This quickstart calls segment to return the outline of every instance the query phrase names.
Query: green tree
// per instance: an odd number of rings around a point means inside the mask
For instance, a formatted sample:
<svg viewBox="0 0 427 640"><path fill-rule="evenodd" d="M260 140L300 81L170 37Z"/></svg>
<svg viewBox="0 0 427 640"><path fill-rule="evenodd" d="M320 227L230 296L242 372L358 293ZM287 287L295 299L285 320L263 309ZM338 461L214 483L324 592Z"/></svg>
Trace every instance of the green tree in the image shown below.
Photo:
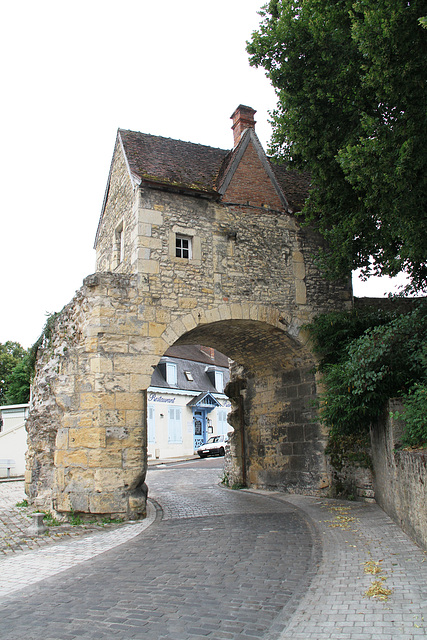
<svg viewBox="0 0 427 640"><path fill-rule="evenodd" d="M21 404L29 402L30 394L30 383L32 375L32 370L28 353L26 353L22 360L20 360L12 372L10 378L7 393L4 400L4 404Z"/></svg>
<svg viewBox="0 0 427 640"><path fill-rule="evenodd" d="M426 14L426 0L272 0L261 13L263 20L248 45L251 64L264 67L276 91L278 103L272 114L273 134L270 149L278 161L286 161L311 174L312 188L304 212L308 221L316 226L328 241L329 251L323 255L324 264L332 275L343 275L352 269L361 268L366 276L377 274L395 275L403 269L411 278L410 291L421 291L427 287L427 135L426 103L427 33L418 20Z"/></svg>
<svg viewBox="0 0 427 640"><path fill-rule="evenodd" d="M406 427L403 443L418 446L427 444L427 302L419 302L413 310L405 313L391 312L381 314L377 319L369 312L357 313L356 311L325 314L317 318L308 326L324 377L326 389L321 399L322 409L322 419L329 428L330 442L342 442L342 438L367 433L371 424L376 422L383 412L389 398L401 397L405 409L402 415Z"/></svg>
<svg viewBox="0 0 427 640"><path fill-rule="evenodd" d="M22 363L27 351L17 342L8 341L3 344L0 342L0 405L8 403L8 394L10 385L14 371L18 364Z"/></svg>

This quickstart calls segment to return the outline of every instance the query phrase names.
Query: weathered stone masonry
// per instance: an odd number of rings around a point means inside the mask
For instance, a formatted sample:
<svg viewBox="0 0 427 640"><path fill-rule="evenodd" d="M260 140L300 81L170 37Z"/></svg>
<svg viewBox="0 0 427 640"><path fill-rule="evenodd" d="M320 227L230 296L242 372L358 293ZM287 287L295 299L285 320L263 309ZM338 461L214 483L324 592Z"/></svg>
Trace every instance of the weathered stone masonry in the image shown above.
<svg viewBox="0 0 427 640"><path fill-rule="evenodd" d="M351 305L350 285L324 281L314 262L321 240L308 229L302 229L293 213L301 196L301 182L284 170L272 169L255 135L251 125L242 134L232 152L123 131L118 136L96 242L98 272L86 279L81 290L60 316L51 344L46 345L38 364L33 407L28 425L30 440L26 489L37 505L67 513L118 514L135 518L145 514L146 432L146 393L153 369L167 348L174 344L204 344L217 348L235 361L237 385L230 385L229 393L235 403L232 476L256 486L313 492L325 491L329 482L324 456L325 436L317 419L315 405L318 383L313 372L315 362L302 328L316 313ZM176 238L185 237L191 245L191 258L176 257Z"/></svg>

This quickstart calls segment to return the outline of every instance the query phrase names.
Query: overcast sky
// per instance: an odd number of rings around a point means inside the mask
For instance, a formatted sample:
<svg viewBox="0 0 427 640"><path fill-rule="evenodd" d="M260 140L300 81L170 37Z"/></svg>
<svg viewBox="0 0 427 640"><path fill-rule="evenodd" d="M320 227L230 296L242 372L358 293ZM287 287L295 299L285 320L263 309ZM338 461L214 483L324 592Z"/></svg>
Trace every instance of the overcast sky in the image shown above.
<svg viewBox="0 0 427 640"><path fill-rule="evenodd" d="M229 149L233 144L230 116L240 102L256 109L256 131L265 148L269 138L268 111L275 107L275 95L263 71L250 68L244 45L259 24L260 0L181 0L160 0L75 0L69 3L58 0L3 2L0 11L2 78L1 212L0 272L2 277L0 327L0 342L15 340L27 348L39 337L48 313L59 311L82 285L83 278L94 271L95 255L93 244L118 127ZM356 289L356 295L382 295L385 286Z"/></svg>

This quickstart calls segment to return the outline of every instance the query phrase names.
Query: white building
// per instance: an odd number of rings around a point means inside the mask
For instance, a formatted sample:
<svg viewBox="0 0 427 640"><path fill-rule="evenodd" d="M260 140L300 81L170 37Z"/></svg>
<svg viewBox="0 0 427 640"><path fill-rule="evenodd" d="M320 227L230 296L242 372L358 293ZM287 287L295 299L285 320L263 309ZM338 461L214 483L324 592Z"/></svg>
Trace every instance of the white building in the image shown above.
<svg viewBox="0 0 427 640"><path fill-rule="evenodd" d="M155 369L148 392L148 458L164 459L190 455L212 435L225 434L233 429L227 422L227 416L231 408L231 404L228 398L223 392L229 378L228 358L216 350L198 345L170 347Z"/></svg>
<svg viewBox="0 0 427 640"><path fill-rule="evenodd" d="M23 476L25 472L25 454L27 447L27 433L25 429L25 421L28 415L29 408L29 404L21 404L17 405L8 405L0 407L0 478Z"/></svg>

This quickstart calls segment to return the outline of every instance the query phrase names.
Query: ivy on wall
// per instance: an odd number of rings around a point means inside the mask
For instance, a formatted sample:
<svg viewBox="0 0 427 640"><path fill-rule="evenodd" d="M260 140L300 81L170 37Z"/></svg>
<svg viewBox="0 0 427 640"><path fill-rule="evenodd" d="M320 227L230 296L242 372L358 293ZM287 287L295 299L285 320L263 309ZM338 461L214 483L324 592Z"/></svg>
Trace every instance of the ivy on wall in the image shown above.
<svg viewBox="0 0 427 640"><path fill-rule="evenodd" d="M322 420L330 429L330 448L337 444L341 447L342 442L351 437L356 440L369 432L370 424L375 423L383 412L389 399L395 397L401 397L405 408L401 416L404 420L406 428L402 444L406 446L422 446L427 444L427 302L421 301L409 312L404 313L374 310L330 313L318 317L307 327L312 337L314 349L320 360L319 369L323 372L326 390L320 399Z"/></svg>

